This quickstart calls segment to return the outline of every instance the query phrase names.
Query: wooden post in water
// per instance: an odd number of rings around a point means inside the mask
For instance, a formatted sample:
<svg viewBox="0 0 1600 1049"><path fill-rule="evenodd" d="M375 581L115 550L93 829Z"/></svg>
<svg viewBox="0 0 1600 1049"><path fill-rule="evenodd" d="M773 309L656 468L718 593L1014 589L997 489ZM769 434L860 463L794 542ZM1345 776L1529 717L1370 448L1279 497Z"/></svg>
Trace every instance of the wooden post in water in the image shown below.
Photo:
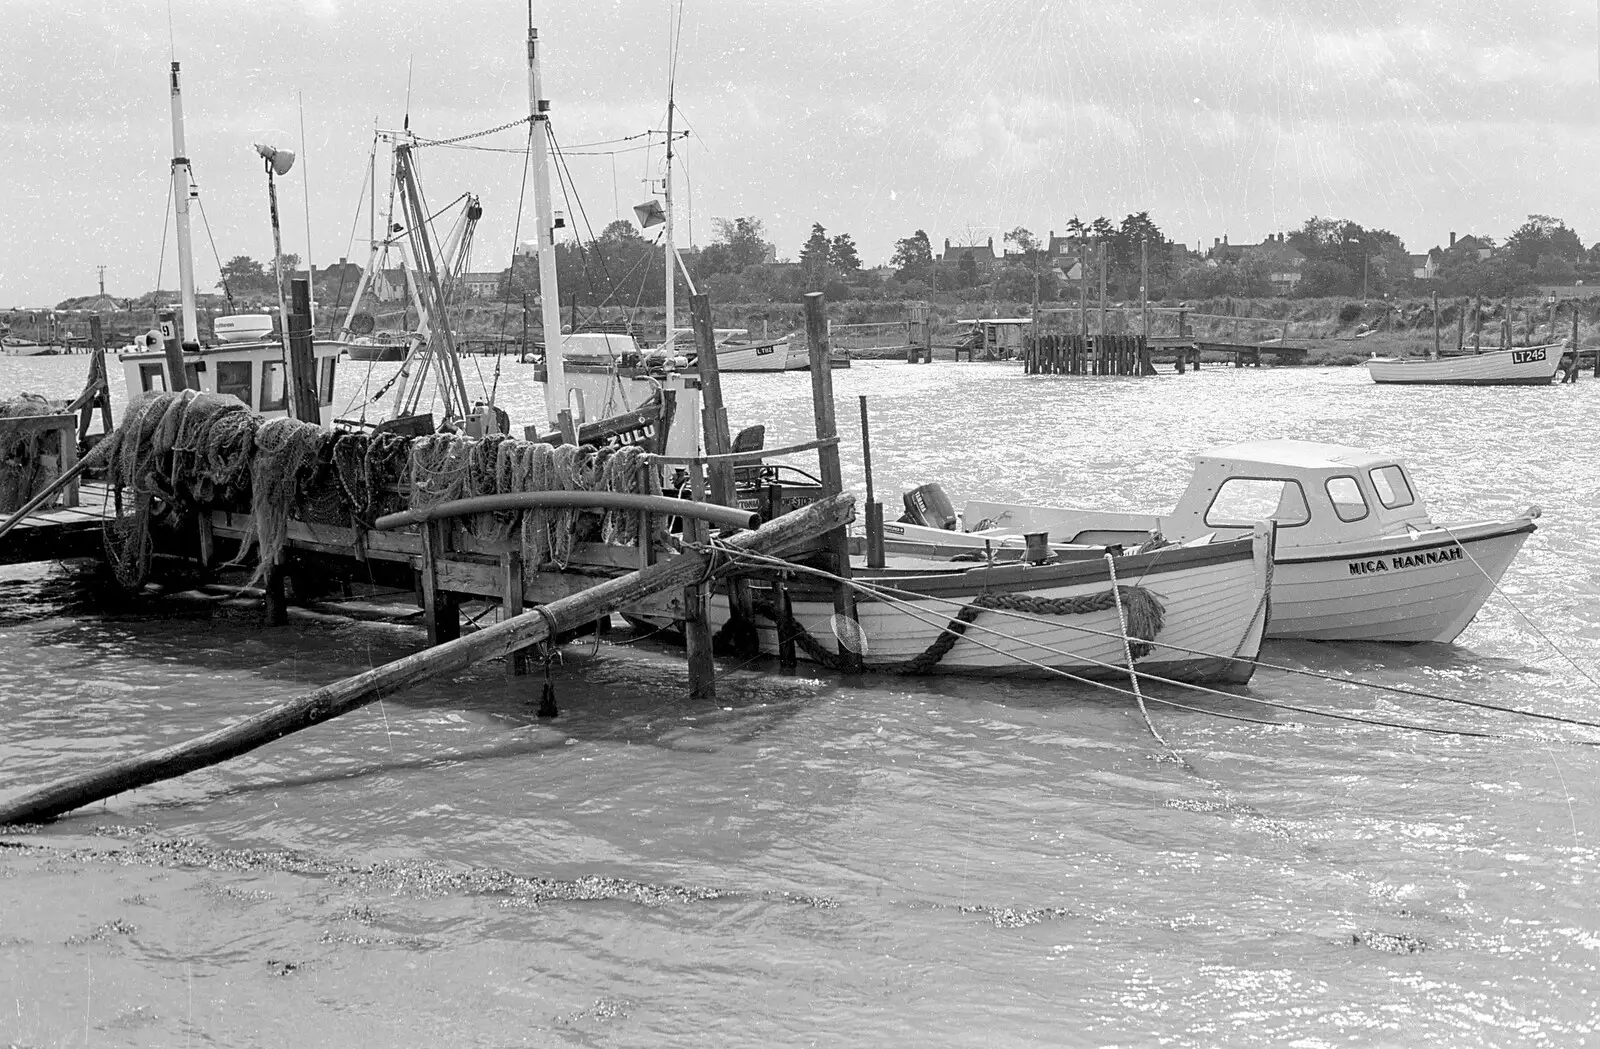
<svg viewBox="0 0 1600 1049"><path fill-rule="evenodd" d="M313 336L310 297L310 283L308 278L293 278L291 282L291 313L285 320L289 348L287 364L288 410L293 417L303 422L321 424L321 415L318 403L316 365L313 347Z"/></svg>
<svg viewBox="0 0 1600 1049"><path fill-rule="evenodd" d="M1474 354L1482 353L1481 347L1483 298L1481 292L1477 296L1474 311Z"/></svg>
<svg viewBox="0 0 1600 1049"><path fill-rule="evenodd" d="M709 298L704 292L690 295L690 310L697 348L697 367L701 383L704 450L707 456L719 456L731 451L731 437L720 382L720 374ZM755 634L754 604L748 580L734 579L729 582L730 617L734 624L728 635L736 641L734 646L741 655L754 655L759 649L759 641ZM725 506L737 506L733 466L727 462L710 463L710 487L712 500Z"/></svg>
<svg viewBox="0 0 1600 1049"><path fill-rule="evenodd" d="M1109 371L1108 350L1106 346L1107 320L1107 264L1106 247L1102 239L1099 245L1099 308L1096 335L1096 355L1099 365L1097 370L1100 375Z"/></svg>
<svg viewBox="0 0 1600 1049"><path fill-rule="evenodd" d="M716 697L713 640L709 619L710 586L707 581L697 580L683 589L683 600L685 611L684 628L691 700L714 701ZM683 538L686 543L704 545L709 539L709 526L706 522L683 519ZM696 461L689 465L690 487L693 500L702 501L706 495L706 481L703 463Z"/></svg>
<svg viewBox="0 0 1600 1049"><path fill-rule="evenodd" d="M885 563L883 517L883 506L876 501L873 482L867 395L859 395L861 425L863 465L865 474L866 495L865 514L868 568L883 568Z"/></svg>
<svg viewBox="0 0 1600 1049"><path fill-rule="evenodd" d="M1579 303L1575 299L1572 304L1573 309L1571 342L1573 355L1571 377L1571 381L1576 383L1579 376L1579 345L1578 322Z"/></svg>
<svg viewBox="0 0 1600 1049"><path fill-rule="evenodd" d="M1441 348L1438 339L1438 294L1435 290L1434 297L1434 360L1438 360Z"/></svg>
<svg viewBox="0 0 1600 1049"><path fill-rule="evenodd" d="M1149 333L1148 292L1148 247L1147 238L1142 237L1140 242L1141 252L1140 312L1141 320L1140 334L1144 339L1148 339Z"/></svg>
<svg viewBox="0 0 1600 1049"><path fill-rule="evenodd" d="M824 297L819 291L805 295L805 308L816 437L820 440L837 437L837 430ZM841 527L830 532L827 536L832 572L841 578L834 591L835 614L852 621L856 619L854 593L848 583L851 573L846 531ZM842 472L838 447L834 444L819 449L820 477L827 495L842 493ZM862 670L861 655L840 643L838 650L842 669L847 673L858 673Z"/></svg>
<svg viewBox="0 0 1600 1049"><path fill-rule="evenodd" d="M514 619L524 613L524 589L525 585L523 556L520 549L511 549L501 555L502 583L502 621ZM516 677L528 674L528 656L525 649L519 648L508 653L505 668L508 676Z"/></svg>
<svg viewBox="0 0 1600 1049"><path fill-rule="evenodd" d="M458 597L440 587L439 562L446 550L446 533L453 523L448 520L425 522L421 528L422 548L421 569L425 626L429 645L437 645L460 637L460 614Z"/></svg>

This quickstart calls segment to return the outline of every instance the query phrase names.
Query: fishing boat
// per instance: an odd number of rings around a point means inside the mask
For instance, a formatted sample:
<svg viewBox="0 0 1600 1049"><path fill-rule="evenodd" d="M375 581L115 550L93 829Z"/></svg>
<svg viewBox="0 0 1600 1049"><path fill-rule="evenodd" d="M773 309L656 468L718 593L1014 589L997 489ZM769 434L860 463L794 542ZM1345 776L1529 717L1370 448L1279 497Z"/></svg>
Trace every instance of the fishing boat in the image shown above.
<svg viewBox="0 0 1600 1049"><path fill-rule="evenodd" d="M809 366L809 357L805 349L787 335L777 339L752 341L748 329L715 329L718 372L766 372L792 370L806 370Z"/></svg>
<svg viewBox="0 0 1600 1049"><path fill-rule="evenodd" d="M1411 359L1374 356L1365 362L1372 380L1381 384L1449 385L1549 385L1562 361L1563 347L1560 343L1503 349L1471 354L1461 354L1433 359Z"/></svg>
<svg viewBox="0 0 1600 1049"><path fill-rule="evenodd" d="M1294 440L1268 440L1214 448L1197 457L1189 486L1172 512L1164 515L1097 511L970 500L959 517L925 491L907 500L907 515L885 539L886 550L919 550L931 546L1021 550L1029 532L1074 548L1139 543L1156 534L1173 541L1243 534L1256 520L1272 519L1277 525L1269 638L1451 643L1471 622L1536 526L1537 506L1507 520L1438 524L1432 521L1403 461L1360 448Z"/></svg>
<svg viewBox="0 0 1600 1049"><path fill-rule="evenodd" d="M1242 538L1207 538L1182 546L1150 541L1142 548L1077 560L975 564L896 556L879 570L856 566L856 626L839 631L832 589L824 581L800 579L787 585L788 615L778 611L785 603L768 584L752 583L761 651L779 655L781 637L794 640L798 658L832 665L837 644L855 649L866 671L1018 677L1069 676L1097 680L1128 678L1130 654L1137 672L1174 681L1244 683L1250 679L1267 620L1271 530L1264 525ZM682 597L674 596L634 610L631 617L659 628L683 618ZM720 630L730 619L728 596L719 592L711 601L711 625ZM1124 649L1124 623L1131 645Z"/></svg>

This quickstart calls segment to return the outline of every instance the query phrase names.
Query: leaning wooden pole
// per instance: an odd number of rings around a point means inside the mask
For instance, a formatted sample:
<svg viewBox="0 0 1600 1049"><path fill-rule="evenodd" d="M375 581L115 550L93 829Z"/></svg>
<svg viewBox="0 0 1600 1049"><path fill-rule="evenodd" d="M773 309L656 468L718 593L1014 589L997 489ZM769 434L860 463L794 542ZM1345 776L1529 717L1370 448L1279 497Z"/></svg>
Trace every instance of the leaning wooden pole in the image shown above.
<svg viewBox="0 0 1600 1049"><path fill-rule="evenodd" d="M712 566L710 554L690 552L617 578L468 635L334 683L187 742L112 763L27 792L0 804L0 825L42 822L114 795L226 761L298 731L329 720L421 682L455 672L484 659L503 656L578 627L657 592L683 586L703 577ZM843 493L820 501L725 541L730 550L779 556L819 534L844 527L853 516L854 497Z"/></svg>
<svg viewBox="0 0 1600 1049"><path fill-rule="evenodd" d="M816 438L820 440L838 437L824 297L819 291L805 295L805 311ZM848 584L851 573L847 535L841 526L828 534L827 541L834 574L840 578L834 593L835 614L853 621L856 617L854 592ZM819 471L824 490L830 495L842 492L842 471L837 444L819 447ZM841 644L839 648L842 669L848 673L859 673L862 668L860 655Z"/></svg>

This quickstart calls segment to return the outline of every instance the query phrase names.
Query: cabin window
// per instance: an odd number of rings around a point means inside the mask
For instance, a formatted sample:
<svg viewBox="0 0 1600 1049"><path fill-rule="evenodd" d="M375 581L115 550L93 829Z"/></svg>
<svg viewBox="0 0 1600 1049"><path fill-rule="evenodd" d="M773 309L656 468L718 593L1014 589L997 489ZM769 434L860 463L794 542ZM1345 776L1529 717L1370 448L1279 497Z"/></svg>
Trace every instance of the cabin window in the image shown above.
<svg viewBox="0 0 1600 1049"><path fill-rule="evenodd" d="M241 401L248 407L254 407L252 398L253 390L253 365L247 361L234 362L218 362L216 370L217 380L216 392L220 395L232 395Z"/></svg>
<svg viewBox="0 0 1600 1049"><path fill-rule="evenodd" d="M148 363L139 365L139 375L142 392L163 392L167 390L167 385L163 365L155 363Z"/></svg>
<svg viewBox="0 0 1600 1049"><path fill-rule="evenodd" d="M1385 508L1393 509L1411 505L1415 499L1403 471L1399 465L1387 465L1370 471L1370 476L1379 500Z"/></svg>
<svg viewBox="0 0 1600 1049"><path fill-rule="evenodd" d="M337 357L333 356L323 357L320 363L319 378L319 404L325 406L331 405L333 402Z"/></svg>
<svg viewBox="0 0 1600 1049"><path fill-rule="evenodd" d="M1303 524L1309 520L1309 512L1304 494L1298 482L1280 479L1232 478L1222 484L1205 515L1206 525L1213 527L1250 527L1256 522L1271 519L1281 526L1293 526Z"/></svg>
<svg viewBox="0 0 1600 1049"><path fill-rule="evenodd" d="M286 406L283 367L282 361L269 361L262 362L261 377L261 400L259 410L263 412L285 410Z"/></svg>
<svg viewBox="0 0 1600 1049"><path fill-rule="evenodd" d="M1353 522L1366 517L1369 511L1369 507L1356 479L1349 476L1336 476L1328 479L1325 486L1337 516L1342 522Z"/></svg>

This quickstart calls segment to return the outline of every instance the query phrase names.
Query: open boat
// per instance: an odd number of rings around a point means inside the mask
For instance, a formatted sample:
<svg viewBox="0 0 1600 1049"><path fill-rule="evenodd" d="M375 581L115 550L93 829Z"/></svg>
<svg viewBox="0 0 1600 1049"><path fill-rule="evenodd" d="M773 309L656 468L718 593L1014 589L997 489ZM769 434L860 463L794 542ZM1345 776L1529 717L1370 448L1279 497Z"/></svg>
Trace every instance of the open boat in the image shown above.
<svg viewBox="0 0 1600 1049"><path fill-rule="evenodd" d="M1365 364L1373 381L1382 384L1461 385L1550 385L1562 359L1563 347L1560 343L1544 345L1496 350L1472 354L1461 354L1433 359L1370 358Z"/></svg>
<svg viewBox="0 0 1600 1049"><path fill-rule="evenodd" d="M1140 673L1178 681L1244 683L1250 679L1267 620L1271 532L1265 524L1244 538L1208 539L1185 545L1151 543L1146 550L1045 563L969 564L897 556L883 569L854 568L862 666L866 671L1036 677L1064 674L1095 680L1126 678L1129 673L1122 626L1126 621L1134 666ZM836 645L853 643L847 635L834 640L835 608L829 584L802 576L788 586L789 614L771 584L752 582L761 652L778 655L780 634L795 641L799 658L831 665ZM631 617L662 626L685 617L680 595L632 609ZM710 616L713 627L721 630L731 616L725 592L712 598Z"/></svg>
<svg viewBox="0 0 1600 1049"><path fill-rule="evenodd" d="M1452 642L1471 622L1535 526L1537 506L1510 520L1441 525L1432 521L1400 460L1347 446L1290 440L1271 440L1214 448L1197 457L1189 486L1172 512L1164 515L1096 511L969 500L959 520L928 502L908 499L908 519L886 528L887 550L924 550L934 545L1019 551L1027 533L1047 533L1051 540L1079 548L1142 542L1155 533L1180 543L1208 535L1239 535L1263 518L1277 522L1269 638L1409 642Z"/></svg>

